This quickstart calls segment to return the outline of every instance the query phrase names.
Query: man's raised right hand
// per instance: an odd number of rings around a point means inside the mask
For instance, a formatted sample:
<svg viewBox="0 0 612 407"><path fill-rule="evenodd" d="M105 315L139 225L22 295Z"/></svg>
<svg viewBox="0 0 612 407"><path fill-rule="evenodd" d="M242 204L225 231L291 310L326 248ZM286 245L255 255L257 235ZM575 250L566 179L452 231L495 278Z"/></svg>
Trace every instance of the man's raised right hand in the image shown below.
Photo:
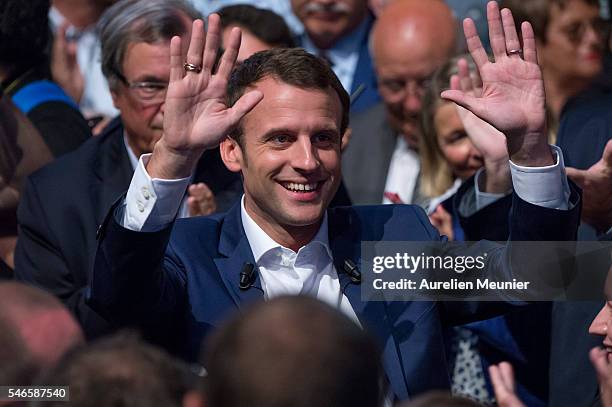
<svg viewBox="0 0 612 407"><path fill-rule="evenodd" d="M156 145L152 156L147 166L147 171L152 178L170 179L185 178L190 176L201 154L207 149L214 148L263 97L260 91L252 91L245 94L230 108L226 104L227 84L236 60L241 40L241 31L237 28L233 29L217 71L214 75L213 70L220 41L220 24L218 15L210 14L208 21L208 33L204 32L203 21L194 20L186 61L183 60L181 37L172 37L171 44L170 79L164 109L164 134ZM203 68L198 72L185 70L184 62Z"/></svg>

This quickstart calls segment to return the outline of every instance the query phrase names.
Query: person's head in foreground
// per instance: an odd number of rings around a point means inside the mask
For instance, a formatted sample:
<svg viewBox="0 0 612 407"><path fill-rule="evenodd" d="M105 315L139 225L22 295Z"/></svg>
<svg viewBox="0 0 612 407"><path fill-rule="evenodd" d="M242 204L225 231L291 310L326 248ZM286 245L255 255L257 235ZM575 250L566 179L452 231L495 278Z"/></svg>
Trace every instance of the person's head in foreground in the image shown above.
<svg viewBox="0 0 612 407"><path fill-rule="evenodd" d="M397 407L477 407L482 405L475 401L466 398L453 396L445 391L436 391L438 390L428 392L409 401L405 401L399 404Z"/></svg>
<svg viewBox="0 0 612 407"><path fill-rule="evenodd" d="M52 369L37 379L41 386L69 386L70 398L70 405L77 407L108 407L112 406L149 407L181 407L186 395L199 387L200 378L185 363L174 358L164 351L144 342L133 333L120 333L74 350L68 354ZM41 402L39 406L64 406L65 401L52 402Z"/></svg>
<svg viewBox="0 0 612 407"><path fill-rule="evenodd" d="M246 210L265 232L286 247L296 250L311 240L319 229L323 216L339 185L341 177L341 139L348 126L349 97L336 76L325 62L301 49L275 49L254 54L234 70L228 86L229 105L233 105L247 91L258 90L263 93L263 98L240 122L230 136L221 143L221 155L226 166L232 171L240 171L243 177Z"/></svg>
<svg viewBox="0 0 612 407"><path fill-rule="evenodd" d="M1 282L0 287L0 367L0 382L4 385L28 385L39 370L52 366L68 351L73 347L83 342L84 338L80 327L72 315L64 305L52 295L39 289L15 282Z"/></svg>
<svg viewBox="0 0 612 407"><path fill-rule="evenodd" d="M381 387L382 368L380 362L380 353L370 337L352 321L335 309L310 297L280 297L267 302L261 302L227 324L214 334L206 344L204 358L208 374L207 405L230 407L254 406L263 407L353 407L380 406L384 394Z"/></svg>

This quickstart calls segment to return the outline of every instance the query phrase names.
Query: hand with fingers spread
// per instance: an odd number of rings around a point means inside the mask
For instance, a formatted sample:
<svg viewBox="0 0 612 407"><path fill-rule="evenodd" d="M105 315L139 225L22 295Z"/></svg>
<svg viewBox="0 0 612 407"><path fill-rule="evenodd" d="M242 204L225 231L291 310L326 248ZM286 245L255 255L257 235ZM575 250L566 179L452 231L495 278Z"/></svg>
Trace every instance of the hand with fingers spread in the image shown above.
<svg viewBox="0 0 612 407"><path fill-rule="evenodd" d="M188 198L187 202L189 209L189 216L206 216L216 212L216 201L213 193L205 183L197 183L189 186L188 191Z"/></svg>
<svg viewBox="0 0 612 407"><path fill-rule="evenodd" d="M533 30L529 23L524 22L521 27L523 42L522 52L511 12L508 8L500 11L496 1L490 1L487 6L487 12L490 40L494 56L494 62L490 61L478 36L474 22L470 19L464 20L463 27L470 53L475 62L482 81L482 94L472 95L462 90L452 89L442 93L442 97L451 100L467 109L496 128L506 136L510 158L517 164L528 166L546 166L554 163L546 138L545 129L545 96L541 70L537 63L536 48Z"/></svg>
<svg viewBox="0 0 612 407"><path fill-rule="evenodd" d="M171 43L170 79L164 109L164 135L156 145L152 156L147 166L150 177L168 179L184 178L189 176L203 151L215 147L262 98L262 93L258 91L247 92L231 107L226 105L227 84L238 54L241 36L239 28L233 28L216 74L212 72L220 42L220 24L218 15L210 14L208 22L208 33L204 32L202 20L194 20L186 61L182 55L182 39L178 37L172 38Z"/></svg>
<svg viewBox="0 0 612 407"><path fill-rule="evenodd" d="M566 168L567 175L583 189L583 200L581 217L583 221L595 227L598 231L605 232L612 226L612 139L606 145L601 160L586 170L581 170L573 168Z"/></svg>
<svg viewBox="0 0 612 407"><path fill-rule="evenodd" d="M502 362L498 365L491 365L489 368L489 372L495 395L498 407L526 407L517 396L515 390L515 381L513 369L511 364L507 362Z"/></svg>
<svg viewBox="0 0 612 407"><path fill-rule="evenodd" d="M458 114L468 136L474 145L483 155L485 170L484 176L480 179L482 183L480 187L481 191L492 193L506 193L511 187L511 180L507 149L505 136L495 128L462 106L456 105ZM482 97L482 83L477 72L470 72L468 62L464 59L459 59L457 63L458 74L451 77L450 89L461 91L467 95L475 97Z"/></svg>

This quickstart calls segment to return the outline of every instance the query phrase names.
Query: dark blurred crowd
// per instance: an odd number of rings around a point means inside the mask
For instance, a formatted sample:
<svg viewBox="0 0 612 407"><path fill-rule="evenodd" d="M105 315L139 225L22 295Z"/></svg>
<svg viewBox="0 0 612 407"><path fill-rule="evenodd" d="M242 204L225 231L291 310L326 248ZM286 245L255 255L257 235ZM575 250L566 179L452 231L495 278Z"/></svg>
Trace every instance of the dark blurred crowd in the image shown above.
<svg viewBox="0 0 612 407"><path fill-rule="evenodd" d="M205 339L199 356L187 357L172 343L173 332L166 332L164 341L149 337L147 329L115 322L89 304L97 246L112 207L126 193L142 155L152 153L163 134L165 106L171 74L171 38L180 35L185 56L193 22L215 12L220 15L220 49L231 48L234 26L243 33L235 66L248 65L250 56L265 50L300 47L324 61L350 96L350 121L341 142L342 180L330 206L408 204L421 206L438 232L453 241L508 240L512 187L505 135L440 94L453 89L477 96L483 92L483 72L478 73L463 36L462 19L472 18L489 54L486 1L398 0L285 0L263 1L179 0L1 0L0 5L0 375L0 386L70 386L70 406L335 406L581 406L612 405L612 301L544 302L522 306L507 314L476 322L442 327L448 387L431 384L418 370L402 373L420 378L417 391L407 386L408 401L389 388L387 346L342 310L307 296L285 296L254 303L226 319L204 322L216 328ZM500 8L509 8L518 28L524 20L531 23L544 84L548 142L561 148L568 178L582 190L578 241L612 241L612 70L610 4L605 0L500 0ZM218 216L242 201L244 177L226 167L219 146L206 149L196 166L176 217ZM0 399L0 405L65 405L61 402L16 402ZM464 205L459 197L467 188L476 193L474 205ZM143 191L140 212L147 212L150 191ZM393 335L409 335L412 328L406 325ZM133 295L147 297L145 287ZM220 51L214 66L223 66Z"/></svg>

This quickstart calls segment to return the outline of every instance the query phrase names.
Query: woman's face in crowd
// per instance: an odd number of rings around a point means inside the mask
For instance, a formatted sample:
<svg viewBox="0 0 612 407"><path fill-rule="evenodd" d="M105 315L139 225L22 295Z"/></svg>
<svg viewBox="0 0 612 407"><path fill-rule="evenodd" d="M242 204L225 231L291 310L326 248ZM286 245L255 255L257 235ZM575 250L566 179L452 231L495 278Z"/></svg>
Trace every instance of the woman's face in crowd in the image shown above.
<svg viewBox="0 0 612 407"><path fill-rule="evenodd" d="M602 56L605 44L605 23L599 16L599 8L588 4L582 0L569 0L563 8L555 4L551 6L549 23L546 32L546 43L539 43L538 49L539 59L546 71L556 71L560 78L571 79L571 78L592 79L602 71Z"/></svg>
<svg viewBox="0 0 612 407"><path fill-rule="evenodd" d="M443 102L437 109L434 115L434 126L437 137L437 142L444 157L449 164L454 175L458 178L464 180L473 175L484 164L482 155L471 142L466 133L455 107L454 103Z"/></svg>

